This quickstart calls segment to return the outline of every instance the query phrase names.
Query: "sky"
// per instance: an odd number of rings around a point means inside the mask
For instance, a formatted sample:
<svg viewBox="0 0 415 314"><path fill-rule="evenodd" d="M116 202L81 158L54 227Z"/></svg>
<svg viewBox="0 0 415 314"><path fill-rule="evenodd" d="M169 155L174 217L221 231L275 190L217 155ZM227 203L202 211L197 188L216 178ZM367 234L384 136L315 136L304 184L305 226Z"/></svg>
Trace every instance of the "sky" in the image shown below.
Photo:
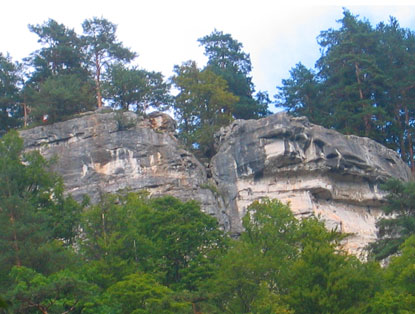
<svg viewBox="0 0 415 314"><path fill-rule="evenodd" d="M195 60L200 67L204 66L207 60L197 39L209 34L215 29L231 34L233 38L242 43L244 51L250 54L253 67L252 75L256 90L267 91L271 97L278 92L276 87L281 85L281 80L289 77L289 70L299 62L308 67L313 67L320 54L316 38L322 30L340 27L336 20L342 18L343 6L354 14L367 19L374 25L382 21L388 22L390 16L396 17L401 26L415 30L415 4L413 0L375 1L343 1L331 0L327 1L269 0L129 0L82 0L63 1L59 0L8 0L2 6L0 13L0 52L10 54L14 61L19 61L41 47L37 42L37 36L28 30L28 24L42 24L50 18L82 34L82 22L93 17L103 17L118 25L118 38L125 46L138 53L139 57L133 62L145 70L162 72L165 77L170 77L174 66L188 60Z"/></svg>

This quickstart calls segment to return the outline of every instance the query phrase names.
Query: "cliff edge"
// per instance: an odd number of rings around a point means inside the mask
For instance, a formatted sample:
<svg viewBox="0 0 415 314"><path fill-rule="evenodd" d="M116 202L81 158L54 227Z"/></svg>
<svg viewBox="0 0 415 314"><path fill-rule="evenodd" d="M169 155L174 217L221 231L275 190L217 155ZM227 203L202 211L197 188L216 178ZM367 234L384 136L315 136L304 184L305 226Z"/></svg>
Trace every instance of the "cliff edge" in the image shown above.
<svg viewBox="0 0 415 314"><path fill-rule="evenodd" d="M352 252L358 252L369 242L376 239L375 223L380 214L380 208L383 204L384 193L380 190L379 185L392 177L407 181L411 175L410 170L395 152L370 139L354 136L346 136L334 131L309 123L306 118L295 118L282 112L259 120L237 120L216 134L216 140L218 152L213 158L211 164L213 176L224 197L226 210L230 219L231 229L235 232L242 230L241 221L249 204L253 201L264 197L277 198L284 202L289 202L294 213L300 216L318 216L323 220L328 228L335 228L340 231L353 234L347 241L346 248Z"/></svg>
<svg viewBox="0 0 415 314"><path fill-rule="evenodd" d="M152 196L171 195L183 200L193 199L199 202L206 213L216 216L222 225L228 226L227 217L222 211L223 207L209 186L205 168L191 153L184 149L175 136L176 123L168 114L158 113L152 113L146 119L131 112L105 112L105 110L98 110L67 121L38 127L20 132L21 136L24 140L25 148L29 150L38 149L45 158L57 157L57 162L54 168L63 178L66 192L72 194L75 199L81 200L83 195L87 193L93 202L97 202L103 193L110 193L125 189L134 191L147 190Z"/></svg>
<svg viewBox="0 0 415 314"><path fill-rule="evenodd" d="M55 169L63 178L67 192L79 200L87 193L95 203L102 193L113 192L127 188L134 191L145 189L152 195L172 195L184 200L194 199L200 203L203 211L215 216L224 229L236 234L242 231L241 220L251 202L264 197L277 198L285 202L290 202L293 212L299 216L318 216L325 222L327 227L353 234L345 244L350 251L357 253L369 242L376 238L375 223L380 214L384 194L378 186L392 176L407 181L411 175L410 170L394 151L388 149L370 139L344 135L310 123L306 118L297 118L281 113L258 120L237 120L216 134L217 152L207 169L189 152L185 150L175 136L176 122L166 114L154 113L145 118L130 112L121 113L101 111L84 114L72 120L38 127L20 132L27 150L38 149L47 158L58 157Z"/></svg>

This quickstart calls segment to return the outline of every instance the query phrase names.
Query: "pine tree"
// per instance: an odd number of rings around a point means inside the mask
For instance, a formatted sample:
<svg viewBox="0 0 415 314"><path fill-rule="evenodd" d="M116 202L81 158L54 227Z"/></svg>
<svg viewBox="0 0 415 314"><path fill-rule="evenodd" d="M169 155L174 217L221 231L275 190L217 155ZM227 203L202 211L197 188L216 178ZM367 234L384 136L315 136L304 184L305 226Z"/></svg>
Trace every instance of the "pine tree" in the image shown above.
<svg viewBox="0 0 415 314"><path fill-rule="evenodd" d="M275 96L277 101L277 105L285 109L289 112L296 116L307 116L311 122L325 126L327 126L328 122L324 120L328 117L325 113L330 109L324 107L321 97L320 85L317 76L312 69L307 69L301 62L294 67L290 71L291 78L282 80L282 86L278 87L279 93Z"/></svg>
<svg viewBox="0 0 415 314"><path fill-rule="evenodd" d="M170 85L163 80L163 75L158 72L151 72L134 67L128 68L123 65L118 63L109 67L105 77L103 93L104 98L108 100L109 104L114 108L121 108L125 110L133 109L138 112L143 113L150 108L161 110L168 108L171 102L171 98L169 94Z"/></svg>
<svg viewBox="0 0 415 314"><path fill-rule="evenodd" d="M0 52L0 135L8 131L9 129L17 127L21 124L22 111L20 95L20 88L19 86L22 80L21 73L21 67L18 63L14 63L9 55L4 55Z"/></svg>
<svg viewBox="0 0 415 314"><path fill-rule="evenodd" d="M127 48L123 47L122 43L117 40L116 32L117 26L106 19L105 18L94 18L85 20L82 25L84 33L83 39L86 45L86 50L88 61L88 65L94 76L97 104L98 108L102 107L102 76L110 65L116 62L123 62L128 63L136 57L136 53L132 52Z"/></svg>
<svg viewBox="0 0 415 314"><path fill-rule="evenodd" d="M319 43L323 50L321 58L317 61L317 65L320 70L319 75L324 81L323 88L325 92L325 101L331 104L332 111L328 114L332 117L332 124L336 129L346 133L372 137L376 139L377 135L376 127L383 122L378 120L383 112L376 102L376 95L381 92L381 88L384 84L384 76L376 61L376 56L378 52L378 37L368 21L359 20L345 9L344 16L340 21L341 25L339 30L322 31L318 38Z"/></svg>
<svg viewBox="0 0 415 314"><path fill-rule="evenodd" d="M199 39L199 43L205 48L205 54L208 58L207 68L223 78L227 83L230 92L239 97L239 101L232 105L231 112L235 119L249 119L262 117L269 114L267 97L263 98L259 97L256 100L253 95L255 91L250 74L252 68L250 56L242 50L243 46L240 42L234 40L230 34L225 34L220 31L214 30L211 34ZM259 96L264 93L260 92Z"/></svg>
<svg viewBox="0 0 415 314"><path fill-rule="evenodd" d="M84 44L82 40L73 29L69 29L64 25L58 23L51 19L41 25L29 25L29 29L38 36L38 41L43 47L33 53L27 60L34 69L25 85L23 92L24 98L24 103L30 107L31 111L31 119L37 121L42 121L42 118L47 115L49 122L59 121L70 115L86 111L92 109L95 101L94 97L93 84L86 67L86 56L83 52Z"/></svg>
<svg viewBox="0 0 415 314"><path fill-rule="evenodd" d="M49 273L59 269L68 262L65 247L69 245L74 237L81 206L70 198L66 198L62 195L63 191L60 179L54 174L49 171L49 163L42 158L38 152L22 153L23 143L15 131L11 131L0 139L0 190L0 227L2 231L0 235L0 276L3 288L7 287L8 279L7 275L13 266L25 266L42 273Z"/></svg>

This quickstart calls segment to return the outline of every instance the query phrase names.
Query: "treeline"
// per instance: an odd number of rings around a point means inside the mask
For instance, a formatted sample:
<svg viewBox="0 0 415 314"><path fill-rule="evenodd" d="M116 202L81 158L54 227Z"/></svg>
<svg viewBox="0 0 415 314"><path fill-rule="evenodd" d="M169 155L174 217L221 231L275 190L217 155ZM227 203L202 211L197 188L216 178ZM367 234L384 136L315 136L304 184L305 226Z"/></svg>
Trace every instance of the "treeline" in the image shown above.
<svg viewBox="0 0 415 314"><path fill-rule="evenodd" d="M321 56L317 61L314 69L309 69L299 62L291 71L291 77L283 81L276 96L278 105L295 115L307 116L314 123L337 130L343 133L369 137L398 152L415 172L414 150L415 96L415 32L401 27L397 20L391 17L388 23L381 22L374 28L366 19L360 19L345 9L338 29L331 29L321 32L317 39L321 49Z"/></svg>
<svg viewBox="0 0 415 314"><path fill-rule="evenodd" d="M363 262L342 250L341 241L346 236L325 229L323 223L314 218L296 219L288 206L276 200L265 200L251 204L243 220L244 231L238 240L232 239L220 229L215 218L201 212L199 205L192 201L182 202L172 197L149 198L146 192L132 193L127 191L117 194L105 195L97 205L91 205L86 198L82 204L63 194L61 179L49 171L50 162L45 161L38 152L22 153L23 142L15 132L9 132L0 141L0 253L0 311L7 313L166 313L232 313L236 314L311 313L412 313L415 307L414 276L415 237L406 232L399 256L392 257L388 266L382 269L376 261ZM391 205L399 200L398 189L390 195Z"/></svg>
<svg viewBox="0 0 415 314"><path fill-rule="evenodd" d="M47 115L49 123L65 119L71 115L98 108L105 104L117 109L132 110L143 113L150 108L161 110L169 109L173 111L179 123L179 135L186 145L203 156L209 157L214 154L213 135L219 128L228 124L234 119L256 119L269 114L268 106L272 103L266 92L256 92L251 75L252 66L249 54L243 51L243 45L228 34L216 30L198 40L208 58L207 64L201 68L193 61L187 61L174 67L174 75L166 80L161 73L142 69L133 64L137 54L124 46L116 37L116 25L103 18L95 18L84 21L82 35L51 19L41 25L30 25L29 29L37 36L42 48L34 52L21 63L14 62L9 55L0 54L0 133L27 124L36 125ZM321 56L317 61L314 69L309 69L300 63L291 69L291 77L282 81L274 100L275 104L293 114L306 116L313 122L343 133L369 137L398 152L415 172L414 152L415 92L415 38L413 30L401 28L396 19L391 17L388 23L381 22L375 28L367 21L344 10L339 29L331 29L321 32L317 39L321 49ZM175 96L170 92L173 85L175 89Z"/></svg>
<svg viewBox="0 0 415 314"><path fill-rule="evenodd" d="M29 25L29 30L36 35L42 47L25 58L22 63L14 62L9 55L0 54L0 134L23 125L35 125L47 118L48 123L64 120L72 115L102 107L104 103L115 109L132 110L144 114L148 108L163 110L170 109L174 111L180 126L180 134L185 143L209 157L212 153L213 133L233 119L248 119L261 117L269 113L268 106L270 102L266 93L260 92L256 93L250 76L251 66L250 56L242 50L242 44L235 40L230 35L216 30L199 40L209 60L205 68L199 68L192 60L174 68L174 77L165 79L161 73L142 69L132 64L138 54L125 47L117 38L117 26L102 17L84 20L82 35L51 19L41 25ZM180 93L174 98L170 91L172 83Z"/></svg>
<svg viewBox="0 0 415 314"><path fill-rule="evenodd" d="M0 311L11 313L242 313L259 314L292 313L413 313L415 306L414 266L415 250L415 184L391 181L384 187L389 193L385 212L391 218L379 220L379 240L369 247L369 259L362 261L344 251L340 245L345 236L328 230L315 218L296 220L288 206L273 199L252 203L243 221L244 231L236 241L221 230L214 218L202 213L197 203L180 201L171 197L149 198L146 192L105 195L97 205L90 204L87 198L81 203L65 195L61 178L48 170L51 162L43 159L38 152L23 153L23 142L13 130L25 123L35 125L48 115L48 122L59 121L72 115L108 104L113 107L144 112L151 106L158 109L173 108L179 120L180 135L186 144L208 157L213 154L212 135L220 127L237 118L257 118L268 114L269 99L266 93L255 91L252 83L250 57L230 35L216 31L198 40L210 61L201 69L192 60L175 67L173 77L166 81L160 73L147 71L130 64L136 55L116 39L116 26L103 18L84 21L84 34L80 35L53 20L29 27L39 38L42 48L32 54L22 63L13 62L10 56L0 55L0 128L3 134L0 143ZM413 160L413 33L400 27L395 19L375 27L345 11L340 30L323 31L318 39L323 49L315 71L298 64L291 72L292 77L284 81L277 98L280 105L297 115L307 115L311 121L351 134L370 136L396 150L413 167ZM375 260L389 257L389 264L382 269ZM179 93L173 97L170 93L170 84L174 84Z"/></svg>

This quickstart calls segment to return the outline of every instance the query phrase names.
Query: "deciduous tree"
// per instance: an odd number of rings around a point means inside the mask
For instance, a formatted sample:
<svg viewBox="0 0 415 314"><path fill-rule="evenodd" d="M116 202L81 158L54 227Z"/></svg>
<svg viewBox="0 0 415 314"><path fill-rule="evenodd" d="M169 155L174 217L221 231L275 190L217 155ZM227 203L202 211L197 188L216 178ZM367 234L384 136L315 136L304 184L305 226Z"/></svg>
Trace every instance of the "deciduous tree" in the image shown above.
<svg viewBox="0 0 415 314"><path fill-rule="evenodd" d="M99 277L105 289L138 270L153 273L160 283L173 288L195 290L201 282L211 275L212 263L219 252L224 248L225 242L223 232L219 230L216 220L200 211L200 207L194 202L183 203L172 197L149 199L143 194L130 193L126 195L114 195L105 197L102 202L85 213L85 219L82 225L85 233L85 239L80 243L86 257L96 266L102 269L107 269L105 273L98 274L92 270Z"/></svg>
<svg viewBox="0 0 415 314"><path fill-rule="evenodd" d="M91 303L93 294L95 289L94 285L82 280L79 275L67 269L49 275L45 275L23 266L18 267L14 266L11 272L11 276L15 284L11 290L7 293L12 304L11 309L16 313L33 313L34 311L45 314L50 313L75 313L81 311L84 307L86 303Z"/></svg>
<svg viewBox="0 0 415 314"><path fill-rule="evenodd" d="M174 300L174 292L167 287L160 284L149 274L142 274L136 273L127 276L122 280L118 282L109 288L106 293L108 297L110 306L121 311L121 313L130 313L145 314L158 313L162 314L189 313L190 304Z"/></svg>
<svg viewBox="0 0 415 314"><path fill-rule="evenodd" d="M231 111L234 104L238 101L238 97L229 92L226 81L221 77L217 75L209 68L202 70L198 69L195 62L189 61L180 66L175 67L175 74L172 79L173 83L179 92L174 101L175 114L179 122L180 135L186 144L191 148L196 148L205 156L210 157L214 155L213 135L221 127L229 124L232 119Z"/></svg>

